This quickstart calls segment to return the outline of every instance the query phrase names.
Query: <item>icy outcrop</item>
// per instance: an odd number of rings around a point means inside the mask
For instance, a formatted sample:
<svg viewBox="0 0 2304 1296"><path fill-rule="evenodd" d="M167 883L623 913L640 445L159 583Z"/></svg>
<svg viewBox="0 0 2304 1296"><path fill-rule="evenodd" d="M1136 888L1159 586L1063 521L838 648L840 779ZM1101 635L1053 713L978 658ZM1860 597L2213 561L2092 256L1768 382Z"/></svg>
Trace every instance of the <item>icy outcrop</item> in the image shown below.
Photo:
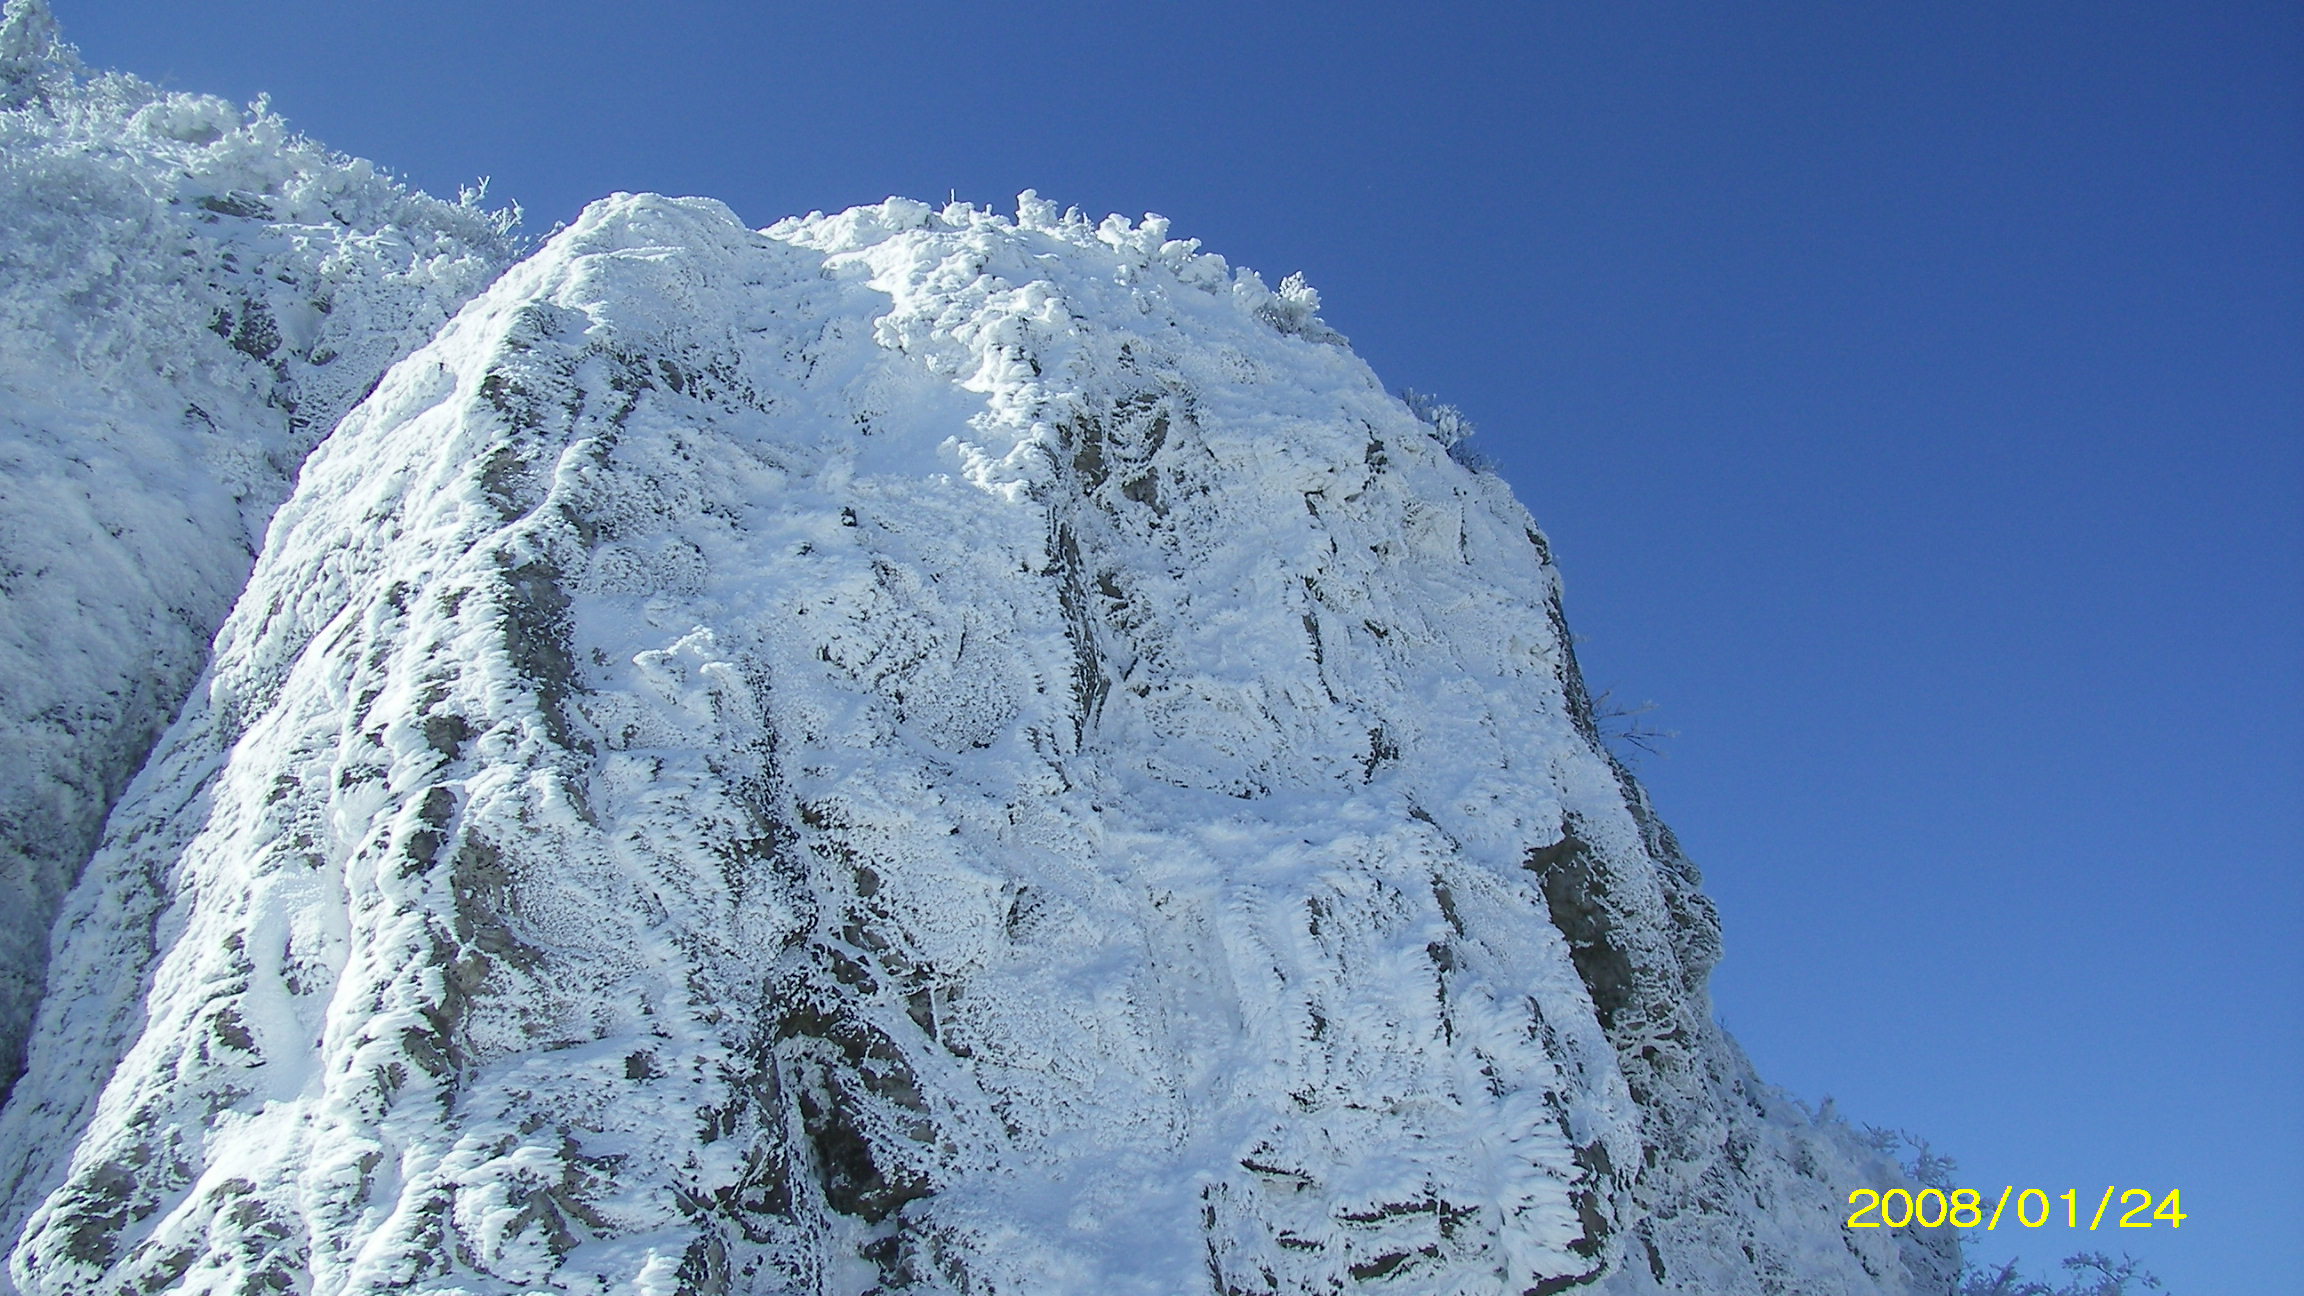
<svg viewBox="0 0 2304 1296"><path fill-rule="evenodd" d="M511 250L494 215L409 193L368 167L287 134L278 117L83 69L40 0L11 0L0 23L0 748L0 1089L15 1079L57 906L93 846L105 814L197 677L213 634L245 581L270 512L286 495L300 460L395 360L415 348L503 266Z"/></svg>
<svg viewBox="0 0 2304 1296"><path fill-rule="evenodd" d="M311 456L185 710L121 802L65 914L27 1074L0 1119L0 1169L19 1291L1122 1293L1922 1292L1949 1285L1949 1239L1840 1229L1847 1189L1897 1172L1760 1084L1713 1023L1704 987L1718 932L1690 865L1594 733L1543 538L1498 479L1466 468L1327 331L1300 280L1274 291L1148 221L1092 224L1026 196L1015 219L901 201L749 231L714 202L623 196L596 205L392 370Z"/></svg>

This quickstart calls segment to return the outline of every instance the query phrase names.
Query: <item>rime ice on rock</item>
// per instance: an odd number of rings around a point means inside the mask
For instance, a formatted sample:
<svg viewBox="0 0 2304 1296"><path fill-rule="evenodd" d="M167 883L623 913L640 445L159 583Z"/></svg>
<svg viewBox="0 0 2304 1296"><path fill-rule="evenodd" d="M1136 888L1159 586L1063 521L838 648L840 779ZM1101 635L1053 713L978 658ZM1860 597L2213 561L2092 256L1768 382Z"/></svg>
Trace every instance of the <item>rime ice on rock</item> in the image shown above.
<svg viewBox="0 0 2304 1296"><path fill-rule="evenodd" d="M41 0L10 0L0 21L0 748L0 1092L16 1078L58 904L94 845L104 817L199 674L212 636L246 578L271 510L285 497L303 456L397 359L416 347L510 258L503 225L487 212L424 198L288 132L276 116L83 69Z"/></svg>
<svg viewBox="0 0 2304 1296"><path fill-rule="evenodd" d="M1704 988L1718 932L1693 870L1594 731L1542 537L1499 479L1468 469L1325 328L1300 278L1276 293L1150 220L1092 223L1027 195L1016 216L899 201L749 231L713 202L622 196L599 203L396 366L309 458L188 705L120 806L69 907L28 1073L0 1120L19 1290L1126 1293L1923 1292L1949 1283L1948 1244L1838 1226L1848 1187L1895 1183L1895 1169L1760 1084L1713 1022Z"/></svg>

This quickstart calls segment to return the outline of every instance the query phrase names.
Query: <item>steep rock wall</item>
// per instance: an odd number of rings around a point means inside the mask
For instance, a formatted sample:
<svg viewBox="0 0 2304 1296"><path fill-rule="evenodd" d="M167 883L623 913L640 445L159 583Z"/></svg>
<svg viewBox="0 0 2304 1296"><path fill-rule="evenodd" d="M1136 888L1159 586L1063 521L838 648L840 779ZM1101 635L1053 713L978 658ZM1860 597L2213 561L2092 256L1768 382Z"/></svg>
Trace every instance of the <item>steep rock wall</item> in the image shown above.
<svg viewBox="0 0 2304 1296"><path fill-rule="evenodd" d="M18 1290L600 1291L1157 1293L1910 1292L1949 1281L1948 1242L1838 1228L1846 1188L1896 1173L1764 1088L1712 1023L1703 985L1718 935L1693 870L1592 731L1542 537L1499 480L1463 467L1324 327L1300 282L1276 292L1148 221L1091 224L1026 196L1016 219L900 201L751 232L712 202L622 197L597 205L394 370L311 458L185 712L127 794L66 914L27 1077L0 1122Z"/></svg>
<svg viewBox="0 0 2304 1296"><path fill-rule="evenodd" d="M412 194L360 163L288 134L277 116L82 68L40 0L11 0L0 23L0 742L10 755L0 766L0 1097L17 1075L58 906L94 845L105 815L197 678L211 639L247 576L270 513L286 496L302 458L394 361L417 347L510 258L503 223L489 213Z"/></svg>

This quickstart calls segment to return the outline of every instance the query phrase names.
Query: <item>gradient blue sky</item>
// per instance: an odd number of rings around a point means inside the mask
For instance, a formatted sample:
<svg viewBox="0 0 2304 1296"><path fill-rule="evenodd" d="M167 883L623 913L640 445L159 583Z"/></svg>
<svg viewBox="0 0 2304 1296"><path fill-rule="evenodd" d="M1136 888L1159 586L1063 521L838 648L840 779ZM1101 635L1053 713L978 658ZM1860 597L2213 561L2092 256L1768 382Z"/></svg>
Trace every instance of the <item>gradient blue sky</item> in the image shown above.
<svg viewBox="0 0 2304 1296"><path fill-rule="evenodd" d="M2191 1217L2179 1233L1997 1235L1980 1254L2042 1262L2088 1246L2135 1251L2185 1296L2297 1290L2304 1250L2304 252L2304 8L2291 3L1559 4L655 3L54 3L91 62L246 101L261 92L305 131L444 193L484 173L542 229L616 188L714 195L754 223L901 194L1007 204L1025 186L1096 213L1154 211L1269 279L1301 268L1380 375L1458 403L1561 555L1588 674L1680 735L1641 772L1701 866L1727 924L1717 1007L1768 1078L1863 1121L1926 1133L1975 1186L2181 1188Z"/></svg>

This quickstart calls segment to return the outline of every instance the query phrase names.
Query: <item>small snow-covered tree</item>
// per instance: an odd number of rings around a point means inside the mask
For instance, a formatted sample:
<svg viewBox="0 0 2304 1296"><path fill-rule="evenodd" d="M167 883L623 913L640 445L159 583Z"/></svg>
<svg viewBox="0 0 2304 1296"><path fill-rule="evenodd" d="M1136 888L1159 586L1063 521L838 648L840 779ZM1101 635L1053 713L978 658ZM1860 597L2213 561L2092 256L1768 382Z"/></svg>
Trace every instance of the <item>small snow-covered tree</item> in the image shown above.
<svg viewBox="0 0 2304 1296"><path fill-rule="evenodd" d="M1411 389L1403 389L1400 394L1402 400L1413 414L1430 428L1433 436L1445 447L1452 449L1472 436L1476 430L1473 424L1457 407L1442 402L1432 395Z"/></svg>
<svg viewBox="0 0 2304 1296"><path fill-rule="evenodd" d="M1467 444L1476 430L1475 425L1457 407L1442 402L1429 394L1403 388L1399 396L1411 412L1430 429L1431 435L1444 447L1451 458L1475 472L1495 472L1494 462Z"/></svg>

